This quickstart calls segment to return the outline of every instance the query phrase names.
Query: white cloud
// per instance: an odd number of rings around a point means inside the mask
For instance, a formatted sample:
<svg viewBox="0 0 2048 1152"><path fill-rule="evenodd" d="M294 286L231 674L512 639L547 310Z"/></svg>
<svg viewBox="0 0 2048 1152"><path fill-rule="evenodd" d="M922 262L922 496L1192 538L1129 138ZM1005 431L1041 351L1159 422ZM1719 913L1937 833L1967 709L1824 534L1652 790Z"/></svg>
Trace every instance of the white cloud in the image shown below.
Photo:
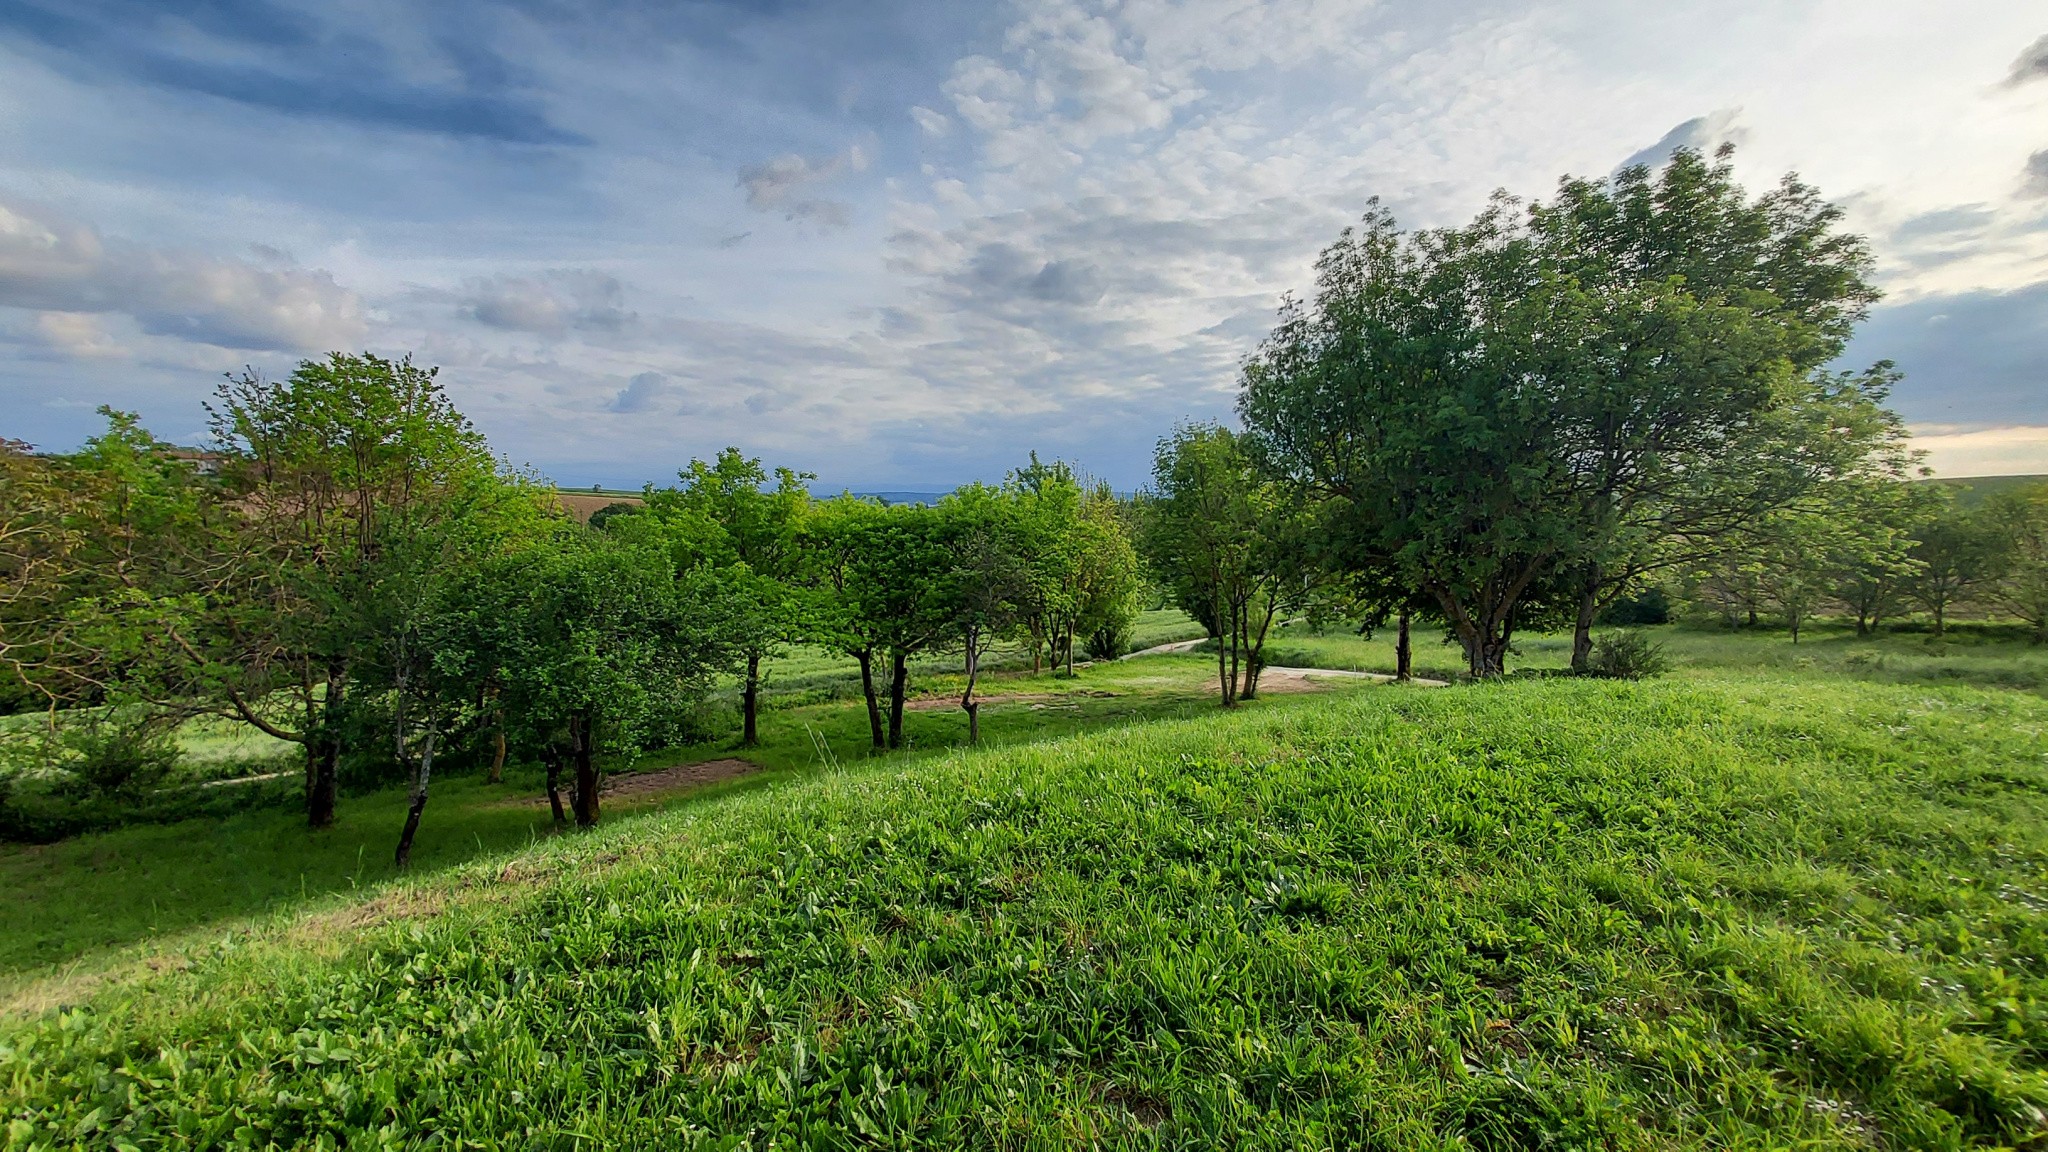
<svg viewBox="0 0 2048 1152"><path fill-rule="evenodd" d="M935 137L943 137L949 135L952 129L952 121L944 114L919 105L910 108L910 116L925 134Z"/></svg>
<svg viewBox="0 0 2048 1152"><path fill-rule="evenodd" d="M1943 426L1928 426L1913 429L1912 446L1927 452L1926 463L1940 477L1959 477L2024 474L2048 474L2048 426L2017 425L1969 430L1960 430Z"/></svg>
<svg viewBox="0 0 2048 1152"><path fill-rule="evenodd" d="M617 329L632 317L624 308L624 287L615 276L588 270L551 270L527 276L503 275L470 280L459 294L462 314L495 328L558 336L573 328Z"/></svg>
<svg viewBox="0 0 2048 1152"><path fill-rule="evenodd" d="M365 329L363 310L356 296L337 285L329 274L288 265L263 267L238 259L213 257L105 239L95 229L50 210L0 203L0 306L81 315L121 314L132 318L143 332L226 348L313 351L345 347L360 339ZM45 323L60 346L103 347L99 340L70 340L84 330L74 318Z"/></svg>
<svg viewBox="0 0 2048 1152"><path fill-rule="evenodd" d="M867 166L867 155L857 144L845 152L817 159L791 153L742 169L736 183L745 189L747 206L763 212L780 213L790 220L808 220L829 227L844 227L848 222L848 206L842 202L806 195L805 189L837 179L842 173L863 171Z"/></svg>

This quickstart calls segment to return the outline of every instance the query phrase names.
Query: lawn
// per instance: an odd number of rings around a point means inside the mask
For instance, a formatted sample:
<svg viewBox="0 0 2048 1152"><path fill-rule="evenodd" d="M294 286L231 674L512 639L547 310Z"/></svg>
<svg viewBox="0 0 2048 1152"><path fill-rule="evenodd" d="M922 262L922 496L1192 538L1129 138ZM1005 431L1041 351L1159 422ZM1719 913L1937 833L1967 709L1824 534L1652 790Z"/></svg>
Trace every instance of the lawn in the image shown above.
<svg viewBox="0 0 2048 1152"><path fill-rule="evenodd" d="M1930 1147L2008 1146L2042 1139L2048 1098L2048 703L2029 693L1948 683L1882 683L1758 661L1631 684L1540 677L1439 690L1377 686L1039 740L1028 703L1007 746L790 769L746 788L276 914L91 979L52 976L22 990L0 1063L9 1147L429 1144L537 1147ZM1132 661L1083 684L1131 686L1151 660Z"/></svg>

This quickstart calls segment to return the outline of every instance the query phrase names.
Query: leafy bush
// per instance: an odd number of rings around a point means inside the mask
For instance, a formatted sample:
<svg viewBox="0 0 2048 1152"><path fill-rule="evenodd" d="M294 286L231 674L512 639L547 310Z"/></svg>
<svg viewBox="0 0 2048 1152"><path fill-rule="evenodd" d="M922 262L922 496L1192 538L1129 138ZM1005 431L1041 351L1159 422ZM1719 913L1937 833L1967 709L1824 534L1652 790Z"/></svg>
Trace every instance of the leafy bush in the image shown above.
<svg viewBox="0 0 2048 1152"><path fill-rule="evenodd" d="M88 713L74 713L56 737L56 764L69 773L75 790L94 798L132 798L163 783L176 768L181 754L170 724L161 716L118 712L110 709Z"/></svg>
<svg viewBox="0 0 2048 1152"><path fill-rule="evenodd" d="M1652 586L1614 602L1599 614L1598 623L1608 626L1625 627L1667 624L1672 617L1670 601L1662 588Z"/></svg>
<svg viewBox="0 0 2048 1152"><path fill-rule="evenodd" d="M1132 627L1130 621L1125 620L1107 625L1092 632L1086 638L1084 644L1088 657L1093 660L1108 660L1118 658L1131 650Z"/></svg>
<svg viewBox="0 0 2048 1152"><path fill-rule="evenodd" d="M1604 634L1596 639L1590 658L1590 674L1604 678L1637 680L1662 675L1669 666L1664 648L1637 631L1621 631Z"/></svg>

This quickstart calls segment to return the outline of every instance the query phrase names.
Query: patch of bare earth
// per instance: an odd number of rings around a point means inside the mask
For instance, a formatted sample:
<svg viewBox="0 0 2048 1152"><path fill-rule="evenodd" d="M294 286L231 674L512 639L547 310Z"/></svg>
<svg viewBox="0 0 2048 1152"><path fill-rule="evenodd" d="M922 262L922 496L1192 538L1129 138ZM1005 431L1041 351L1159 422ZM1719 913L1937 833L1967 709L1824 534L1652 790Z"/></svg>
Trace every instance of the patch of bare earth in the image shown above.
<svg viewBox="0 0 2048 1152"><path fill-rule="evenodd" d="M1020 693L976 694L976 702L983 706L1022 703L1040 704L1052 701L1060 701L1081 697L1112 698L1120 693L1100 690L1082 690L1068 693ZM928 696L905 701L905 711L925 712L960 709L960 699L956 696Z"/></svg>

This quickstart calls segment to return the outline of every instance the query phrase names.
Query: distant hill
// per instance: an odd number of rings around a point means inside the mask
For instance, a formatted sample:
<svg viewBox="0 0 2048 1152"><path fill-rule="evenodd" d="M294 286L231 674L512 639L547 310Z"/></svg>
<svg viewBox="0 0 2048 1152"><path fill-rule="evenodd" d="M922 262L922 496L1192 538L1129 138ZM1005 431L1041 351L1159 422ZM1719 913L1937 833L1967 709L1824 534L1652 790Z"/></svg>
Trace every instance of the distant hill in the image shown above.
<svg viewBox="0 0 2048 1152"><path fill-rule="evenodd" d="M1956 488L1958 503L1967 506L1978 504L1997 493L2048 482L2048 475L2035 474L1953 478L1937 477L1922 482Z"/></svg>

